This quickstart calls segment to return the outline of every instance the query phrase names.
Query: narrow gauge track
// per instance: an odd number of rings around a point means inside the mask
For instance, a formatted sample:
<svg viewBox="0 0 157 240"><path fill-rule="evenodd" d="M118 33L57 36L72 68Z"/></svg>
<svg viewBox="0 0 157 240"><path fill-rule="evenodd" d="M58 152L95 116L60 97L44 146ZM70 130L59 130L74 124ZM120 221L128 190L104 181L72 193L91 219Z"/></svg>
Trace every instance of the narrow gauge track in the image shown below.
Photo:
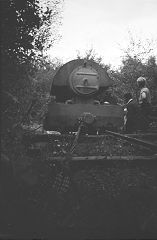
<svg viewBox="0 0 157 240"><path fill-rule="evenodd" d="M106 232L110 237L114 231L115 235L122 234L125 239L129 237L124 235L124 229L130 233L134 233L136 236L136 231L143 236L150 229L156 233L156 203L157 195L156 191L157 187L156 180L156 162L157 158L155 149L142 144L149 140L153 145L157 135L148 133L146 134L141 133L129 136L133 138L141 138L144 141L130 142L130 138L123 139L118 136L106 131L105 135L100 135L96 136L75 134L67 135L41 134L25 135L23 140L26 145L29 154L35 154L35 158L31 158L32 161L29 169L25 169L25 172L21 172L21 177L20 184L32 181L36 178L36 183L30 189L23 184L20 186L25 198L23 207L25 215L29 217L26 223L21 221L21 215L17 216L16 210L16 219L12 219L14 225L18 226L18 232L20 228L16 222L17 220L26 226L25 229L26 233L33 225L33 232L36 226L36 218L33 217L37 215L37 229L41 229L41 234L45 233L44 238L48 232L54 232L53 226L76 229L82 227L87 228L95 234L95 226L102 229L102 235L104 239ZM99 238L99 231L95 238ZM37 152L41 158L37 158ZM98 164L101 166L94 166Z"/></svg>
<svg viewBox="0 0 157 240"><path fill-rule="evenodd" d="M130 229L130 223L127 225L127 219L131 219L133 225L137 216L141 217L138 223L135 223L135 228L141 229L143 222L147 221L147 216L151 216L152 210L156 209L156 204L153 205L153 199L156 199L156 163L157 157L153 139L157 139L157 135L153 133L130 135L119 134L107 131L104 135L81 135L78 130L77 134L64 135L42 134L33 135L31 140L30 136L26 136L25 141L29 142L30 146L35 143L39 154L44 153L43 157L45 161L42 161L42 173L47 165L49 169L50 174L41 180L44 190L48 188L46 193L53 190L53 199L55 194L62 194L64 200L59 200L62 205L62 213L58 218L59 225L64 227L71 226L85 226L90 227L90 233L93 226L101 226L111 234L114 225L115 229L120 222L121 230L122 234L126 223L126 228ZM47 204L47 213L50 215L52 207L52 202ZM40 147L41 142L46 143L42 151ZM132 213L136 212L135 209L141 210L132 217ZM114 206L116 206L122 210L118 213ZM124 211L126 214L123 221L121 218ZM118 223L114 219L118 215ZM150 223L146 223L146 231ZM155 223L155 218L152 218L152 222ZM39 167L36 163L35 170ZM151 208L147 207L149 202ZM141 142L136 140L141 138ZM151 193L153 197L149 197ZM94 217L97 213L97 218ZM144 220L141 219L144 215ZM36 150L32 148L32 151Z"/></svg>
<svg viewBox="0 0 157 240"><path fill-rule="evenodd" d="M26 134L23 140L28 149L28 152L36 152L38 151L41 152L43 148L48 154L49 152L47 159L54 161L63 161L69 159L73 162L80 161L94 161L117 160L153 160L157 160L157 133L151 133L125 134L121 134L110 131L106 131L104 135L81 135L80 132L81 126L76 134L71 134L66 135L42 134L35 134L31 136Z"/></svg>

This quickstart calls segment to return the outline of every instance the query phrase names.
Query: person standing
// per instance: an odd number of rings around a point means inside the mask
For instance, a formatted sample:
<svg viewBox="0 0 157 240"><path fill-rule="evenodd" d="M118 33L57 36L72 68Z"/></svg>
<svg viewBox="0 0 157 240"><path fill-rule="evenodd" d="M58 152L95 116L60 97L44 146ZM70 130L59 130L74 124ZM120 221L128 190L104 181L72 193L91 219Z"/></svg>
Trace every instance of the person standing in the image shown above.
<svg viewBox="0 0 157 240"><path fill-rule="evenodd" d="M128 133L133 133L137 131L139 126L139 108L137 103L133 98L131 93L128 93L124 94L124 104L125 102L124 108L125 106L124 110L126 115L125 118L125 132Z"/></svg>
<svg viewBox="0 0 157 240"><path fill-rule="evenodd" d="M148 128L149 124L149 117L151 109L151 97L150 92L147 86L146 85L146 79L143 77L139 77L137 80L137 84L140 90L139 97L139 103L141 111L142 117L143 117L142 126L142 130L146 130Z"/></svg>

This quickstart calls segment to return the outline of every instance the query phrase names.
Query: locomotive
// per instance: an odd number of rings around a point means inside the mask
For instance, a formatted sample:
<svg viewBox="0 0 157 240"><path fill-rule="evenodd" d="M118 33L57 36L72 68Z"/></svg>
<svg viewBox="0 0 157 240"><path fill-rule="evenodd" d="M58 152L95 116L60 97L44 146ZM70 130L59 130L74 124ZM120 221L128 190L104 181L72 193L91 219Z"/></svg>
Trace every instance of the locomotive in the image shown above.
<svg viewBox="0 0 157 240"><path fill-rule="evenodd" d="M85 131L92 133L101 132L105 129L118 129L123 126L124 112L123 107L117 104L111 104L108 102L100 102L98 99L99 94L105 91L113 85L113 80L109 76L106 70L99 65L99 64L92 60L77 59L66 63L57 71L53 78L50 93L51 99L49 103L46 115L43 124L44 130L49 131L58 131L61 133L73 132L77 131L80 122L84 122L84 127Z"/></svg>

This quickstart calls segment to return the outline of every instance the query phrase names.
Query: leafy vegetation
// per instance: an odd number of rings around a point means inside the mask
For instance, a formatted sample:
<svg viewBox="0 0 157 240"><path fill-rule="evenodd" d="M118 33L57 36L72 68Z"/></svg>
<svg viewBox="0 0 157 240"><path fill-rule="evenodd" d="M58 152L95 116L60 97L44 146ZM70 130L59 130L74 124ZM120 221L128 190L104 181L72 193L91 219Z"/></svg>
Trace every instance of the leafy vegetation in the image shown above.
<svg viewBox="0 0 157 240"><path fill-rule="evenodd" d="M142 76L146 77L148 82L148 86L151 92L152 100L153 104L157 103L157 60L155 55L153 51L157 43L155 44L151 41L142 42L141 40L135 40L130 33L130 41L128 47L125 49L123 49L124 55L122 59L121 65L117 69L113 69L111 64L106 66L103 62L103 58L97 54L93 48L86 51L84 55L80 55L78 52L77 59L83 58L88 60L92 60L96 62L102 66L107 71L109 75L114 81L114 86L109 89L101 94L100 99L102 98L103 100L108 99L112 103L117 103L115 102L123 103L123 97L126 92L131 92L136 100L138 100L138 95L139 95L137 87L136 81L138 77Z"/></svg>
<svg viewBox="0 0 157 240"><path fill-rule="evenodd" d="M49 64L47 57L44 56L44 52L50 47L59 36L56 30L59 26L61 22L61 11L62 1L52 1L46 0L42 2L37 0L28 0L24 1L16 0L0 0L1 8L0 20L1 22L1 89L2 87L1 96L1 115L2 151L7 152L7 148L9 141L11 144L14 142L17 131L17 125L19 131L20 124L23 120L27 121L26 113L29 109L29 105L33 101L37 103L41 99L42 91L39 95L38 91L43 87L38 88L39 83L36 83L36 74L39 68L47 69ZM53 64L51 64L52 68L54 70Z"/></svg>
<svg viewBox="0 0 157 240"><path fill-rule="evenodd" d="M146 39L143 43L141 39L136 39L136 41L130 33L130 41L127 48L122 50L124 54L121 65L117 70L112 70L111 68L111 78L112 76L115 82L114 94L119 98L120 102L122 98L123 100L124 93L129 92L131 92L135 98L136 100L139 93L138 92L136 81L138 77L142 76L146 77L148 86L151 92L152 100L153 104L157 103L157 81L156 83L157 75L157 61L155 53L156 45L157 47L157 42L155 41Z"/></svg>
<svg viewBox="0 0 157 240"><path fill-rule="evenodd" d="M54 164L43 157L48 154L45 148L41 152L41 158L37 155L32 157L25 154L25 150L21 143L21 138L23 130L21 126L23 122L30 124L31 120L39 123L42 119L46 104L49 98L49 92L52 78L56 70L61 64L60 61L53 63L44 55L45 50L51 46L59 37L57 30L61 20L61 12L62 0L43 0L42 2L37 0L1 0L1 80L1 146L2 156L1 160L0 191L2 197L0 199L0 209L2 213L0 217L1 222L0 231L13 232L17 232L21 234L31 234L35 232L44 232L45 236L48 232L52 232L52 227L69 226L85 226L89 227L102 226L111 233L117 226L118 219L121 219L121 213L124 213L123 220L118 226L123 230L133 224L135 229L137 228L139 233L148 232L151 228L156 234L156 201L157 197L156 190L156 175L147 169L119 169L119 167L103 169L97 169L93 168L77 172L71 178L65 174L63 169ZM110 96L115 95L119 102L123 102L123 95L125 91L132 91L136 96L136 78L141 75L147 76L149 85L154 101L157 101L155 93L157 88L157 65L155 56L151 55L144 61L142 52L141 59L139 54L130 55L129 49L125 55L120 69L114 70L109 66L103 65L101 57L97 57L96 53L92 50L86 52L85 58L94 60L103 66L114 80L115 84L114 88L104 94ZM118 147L113 150L117 153L118 148L120 155L134 152L131 147L125 147L125 152L120 141ZM113 141L112 148L108 147L108 154L112 155L111 151L115 144ZM104 152L104 144L100 146ZM131 219L131 223L126 221L126 219ZM118 206L116 210L114 206Z"/></svg>
<svg viewBox="0 0 157 240"><path fill-rule="evenodd" d="M2 125L2 146L5 146L3 151L7 151L8 142L12 135L16 134L16 128L23 122L30 124L30 120L42 122L42 112L48 100L51 83L54 74L57 68L61 65L60 61L53 63L44 53L59 37L57 30L61 22L61 13L62 1L52 1L46 0L42 1L34 0L28 0L23 2L19 0L1 0L1 75L2 101L1 113ZM125 92L131 91L136 98L138 94L137 92L136 79L141 75L147 77L154 104L157 100L157 65L156 58L153 54L153 48L150 41L144 44L140 41L136 41L130 36L130 43L127 49L124 50L124 55L120 68L115 70L112 69L111 65L105 65L102 60L93 49L86 51L85 56L81 56L78 52L78 58L92 59L105 68L110 76L114 80L115 85L102 94L99 98L108 99L113 103L118 102L123 103L123 96ZM29 113L29 119L26 113Z"/></svg>

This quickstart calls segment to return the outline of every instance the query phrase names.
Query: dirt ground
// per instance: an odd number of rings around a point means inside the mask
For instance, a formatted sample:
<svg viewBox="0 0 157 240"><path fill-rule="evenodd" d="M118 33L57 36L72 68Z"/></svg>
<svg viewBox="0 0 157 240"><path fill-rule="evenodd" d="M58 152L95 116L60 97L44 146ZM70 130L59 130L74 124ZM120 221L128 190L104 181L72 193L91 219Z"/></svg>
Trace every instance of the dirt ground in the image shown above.
<svg viewBox="0 0 157 240"><path fill-rule="evenodd" d="M0 206L0 239L97 239L148 239L157 238L157 163L154 161L136 161L132 164L128 161L116 161L109 165L93 163L76 163L67 166L62 163L57 163L53 162L51 157L58 155L57 151L62 155L67 148L67 142L61 143L57 140L52 149L50 143L49 147L53 150L50 155L46 152L47 146L40 151L36 151L32 153L20 155L20 150L16 154L16 160L13 169L9 162L3 160L1 165ZM110 156L115 155L139 155L144 154L149 157L152 153L139 147L111 138L106 138L97 147L94 142L86 146L81 143L73 154L77 156L104 154Z"/></svg>
<svg viewBox="0 0 157 240"><path fill-rule="evenodd" d="M157 171L154 166L139 166L130 168L129 166L115 165L115 167L95 166L86 165L86 166L75 166L67 170L63 168L59 165L49 162L38 161L28 170L21 175L14 177L8 174L1 185L1 201L0 205L1 209L0 219L1 223L0 228L0 234L7 234L9 238L18 239L26 238L44 239L48 238L53 239L66 239L71 237L73 239L105 239L112 238L116 239L123 238L144 238L148 239L157 237Z"/></svg>

